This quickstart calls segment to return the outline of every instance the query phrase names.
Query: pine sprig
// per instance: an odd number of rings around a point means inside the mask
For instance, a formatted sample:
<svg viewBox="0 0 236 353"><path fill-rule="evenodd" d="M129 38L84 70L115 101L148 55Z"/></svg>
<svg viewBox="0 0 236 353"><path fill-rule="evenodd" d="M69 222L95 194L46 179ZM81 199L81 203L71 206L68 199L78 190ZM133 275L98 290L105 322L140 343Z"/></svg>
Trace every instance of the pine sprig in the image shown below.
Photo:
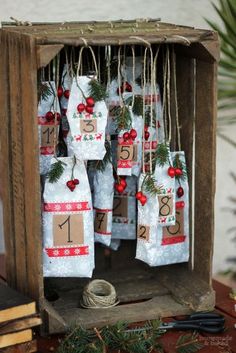
<svg viewBox="0 0 236 353"><path fill-rule="evenodd" d="M106 88L95 79L91 79L91 81L89 83L90 88L89 89L89 96L94 97L92 98L97 102L104 100L107 98Z"/></svg>
<svg viewBox="0 0 236 353"><path fill-rule="evenodd" d="M176 349L177 353L193 353L197 352L203 348L204 346L204 344L198 341L198 335L195 331L193 334L188 334L180 336L177 341L176 345Z"/></svg>
<svg viewBox="0 0 236 353"><path fill-rule="evenodd" d="M157 195L162 193L162 186L158 186L155 178L152 174L148 173L147 173L144 179L141 188L142 193L143 191L148 193L153 196Z"/></svg>
<svg viewBox="0 0 236 353"><path fill-rule="evenodd" d="M179 176L176 175L175 177L179 180L185 181L187 177L187 172L186 165L185 163L181 161L179 154L176 154L173 161L173 166L174 168L178 168L182 170L183 174Z"/></svg>
<svg viewBox="0 0 236 353"><path fill-rule="evenodd" d="M152 109L152 118L151 115L151 107L148 106L145 110L145 125L150 127L151 125L151 119L152 121L152 127L156 128L156 116L155 111L156 110Z"/></svg>
<svg viewBox="0 0 236 353"><path fill-rule="evenodd" d="M45 83L41 83L43 82L38 81L38 85L37 89L38 95L38 101L43 100L45 101L46 100L54 93L50 90L52 89Z"/></svg>
<svg viewBox="0 0 236 353"><path fill-rule="evenodd" d="M110 141L105 140L105 146L106 152L104 156L103 160L94 160L88 161L88 169L91 170L96 170L102 172L104 172L108 163L112 163L111 150L111 146L109 142Z"/></svg>
<svg viewBox="0 0 236 353"><path fill-rule="evenodd" d="M169 151L167 145L164 143L159 143L156 152L156 161L157 165L161 166L162 167L167 164L169 163Z"/></svg>
<svg viewBox="0 0 236 353"><path fill-rule="evenodd" d="M132 110L134 114L138 116L143 115L143 97L139 95L136 95L134 98L134 103L133 108Z"/></svg>
<svg viewBox="0 0 236 353"><path fill-rule="evenodd" d="M130 129L130 128L132 124L132 120L129 108L129 107L125 105L123 106L114 106L116 107L112 108L112 111L116 118L117 126L119 130Z"/></svg>
<svg viewBox="0 0 236 353"><path fill-rule="evenodd" d="M64 170L64 166L66 166L66 163L63 162L58 160L57 162L53 163L50 170L46 175L46 177L50 183L55 183L59 180L62 175Z"/></svg>

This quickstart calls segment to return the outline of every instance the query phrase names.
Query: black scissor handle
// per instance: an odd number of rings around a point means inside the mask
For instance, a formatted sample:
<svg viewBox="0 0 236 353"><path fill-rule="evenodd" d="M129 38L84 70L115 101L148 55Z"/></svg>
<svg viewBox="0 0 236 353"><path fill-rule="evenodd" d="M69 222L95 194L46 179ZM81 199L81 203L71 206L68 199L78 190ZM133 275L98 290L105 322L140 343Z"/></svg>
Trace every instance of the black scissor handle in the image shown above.
<svg viewBox="0 0 236 353"><path fill-rule="evenodd" d="M223 323L225 320L225 319L223 315L217 313L211 312L198 312L200 313L195 313L189 316L188 319L190 320L207 319L214 319L221 320Z"/></svg>
<svg viewBox="0 0 236 353"><path fill-rule="evenodd" d="M193 330L205 332L210 333L219 333L224 331L224 326L222 325L215 325L209 326L205 325L193 324L188 324L179 322L175 324L173 328L175 329L182 330Z"/></svg>

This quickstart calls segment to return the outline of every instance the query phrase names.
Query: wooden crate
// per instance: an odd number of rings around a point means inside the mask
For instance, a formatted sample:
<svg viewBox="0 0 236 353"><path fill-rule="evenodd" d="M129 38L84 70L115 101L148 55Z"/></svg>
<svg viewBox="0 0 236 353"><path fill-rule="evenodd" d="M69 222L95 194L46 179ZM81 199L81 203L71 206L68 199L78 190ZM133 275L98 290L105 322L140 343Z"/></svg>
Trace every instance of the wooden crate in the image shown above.
<svg viewBox="0 0 236 353"><path fill-rule="evenodd" d="M212 31L172 25L152 20L148 21L131 21L46 24L35 24L31 26L18 26L6 24L0 32L1 45L0 72L0 79L2 90L0 97L1 105L1 147L0 152L2 156L1 175L3 186L4 223L7 260L6 267L8 284L38 301L45 323L50 332L64 332L72 322L76 322L88 327L94 325L99 326L119 320L136 321L155 318L159 316L170 316L214 308L215 299L211 284L214 219L215 171L216 91L217 63L219 56L219 47L217 34ZM191 254L189 263L162 267L152 269L135 259L135 250L133 242L129 242L110 257L104 256L104 250L98 249L96 253L96 270L95 277L111 280L117 289L122 305L109 309L96 311L80 309L78 305L80 294L85 281L78 279L62 279L44 280L42 274L42 249L41 202L38 151L37 104L37 71L48 64L62 49L65 45L78 47L87 43L94 46L135 44L139 46L141 40L154 44L174 43L177 54L177 88L183 149L186 153L190 185L190 203ZM49 281L60 297L52 303L45 298L44 289Z"/></svg>

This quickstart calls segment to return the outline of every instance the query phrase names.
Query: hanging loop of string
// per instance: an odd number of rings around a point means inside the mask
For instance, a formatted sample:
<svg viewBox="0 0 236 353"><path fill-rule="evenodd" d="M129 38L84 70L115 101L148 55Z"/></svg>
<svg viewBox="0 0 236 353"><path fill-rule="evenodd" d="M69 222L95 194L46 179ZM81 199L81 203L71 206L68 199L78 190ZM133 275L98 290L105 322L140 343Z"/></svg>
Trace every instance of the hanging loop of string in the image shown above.
<svg viewBox="0 0 236 353"><path fill-rule="evenodd" d="M171 110L170 93L170 59L169 46L167 46L167 102L168 116L168 120L169 124L168 127L169 129L168 144L170 144L171 138L171 122L172 124L171 117Z"/></svg>
<svg viewBox="0 0 236 353"><path fill-rule="evenodd" d="M118 79L118 86L119 100L120 106L123 107L124 105L124 103L121 91L121 83L122 85L121 80L121 46L119 46L118 53L118 77L117 75Z"/></svg>
<svg viewBox="0 0 236 353"><path fill-rule="evenodd" d="M155 102L157 106L157 101L158 97L157 90L157 59L159 54L160 46L158 46L157 49L154 59L153 64L153 81L154 79L153 83L154 87L153 86L154 92ZM158 129L159 129L158 125L158 121L156 121L156 129L157 139L158 137ZM158 119L158 117L155 118Z"/></svg>
<svg viewBox="0 0 236 353"><path fill-rule="evenodd" d="M178 109L178 105L177 90L176 73L176 55L174 49L174 47L172 47L172 54L173 72L174 92L175 107L176 121L177 137L177 141L178 151L181 151L181 146L180 129L179 120Z"/></svg>
<svg viewBox="0 0 236 353"><path fill-rule="evenodd" d="M134 90L135 84L135 66L136 62L135 57L135 50L133 45L131 46L132 54L132 88L133 86L132 93L132 100L131 109L133 109L135 101L135 94Z"/></svg>
<svg viewBox="0 0 236 353"><path fill-rule="evenodd" d="M76 76L80 75L79 74L79 71L81 67L82 57L82 55L84 48L88 48L90 51L93 59L95 71L95 74L98 78L98 68L96 59L95 54L91 46L82 46L80 50L79 55L77 70Z"/></svg>
<svg viewBox="0 0 236 353"><path fill-rule="evenodd" d="M171 140L171 121L170 100L170 64L169 51L169 47L167 44L166 48L166 52L165 52L163 69L164 75L163 73L164 78L163 97L163 117L164 123L165 137L165 141L169 144ZM168 122L167 124L167 120L168 118Z"/></svg>

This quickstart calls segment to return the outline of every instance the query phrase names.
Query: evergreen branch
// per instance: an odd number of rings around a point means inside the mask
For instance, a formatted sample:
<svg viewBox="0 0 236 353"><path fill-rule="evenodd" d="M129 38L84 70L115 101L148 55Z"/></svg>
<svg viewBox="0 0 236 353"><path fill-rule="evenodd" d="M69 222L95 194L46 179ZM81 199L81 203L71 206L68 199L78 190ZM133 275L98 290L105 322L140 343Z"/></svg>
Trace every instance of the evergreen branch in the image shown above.
<svg viewBox="0 0 236 353"><path fill-rule="evenodd" d="M131 126L132 122L130 111L128 107L124 105L123 107L117 106L112 109L113 112L116 117L117 125L119 130L123 130L125 129L129 130Z"/></svg>
<svg viewBox="0 0 236 353"><path fill-rule="evenodd" d="M90 88L89 91L89 96L93 97L93 99L97 102L104 100L108 97L107 96L106 88L95 79L91 79L91 81L89 83Z"/></svg>
<svg viewBox="0 0 236 353"><path fill-rule="evenodd" d="M64 170L64 166L66 166L66 163L63 162L58 160L57 162L53 163L50 170L46 175L46 177L50 183L55 183L59 180L62 175Z"/></svg>
<svg viewBox="0 0 236 353"><path fill-rule="evenodd" d="M110 144L108 140L105 140L105 146L106 152L104 156L103 160L92 160L88 161L88 169L91 170L96 170L102 172L104 172L108 163L112 163L111 145Z"/></svg>
<svg viewBox="0 0 236 353"><path fill-rule="evenodd" d="M151 125L151 108L149 105L145 111L145 125L150 127ZM155 109L153 109L152 112L152 127L156 128L156 118Z"/></svg>
<svg viewBox="0 0 236 353"><path fill-rule="evenodd" d="M156 163L160 166L162 167L168 163L169 163L169 151L166 144L164 143L159 143L156 152Z"/></svg>
<svg viewBox="0 0 236 353"><path fill-rule="evenodd" d="M43 100L45 101L46 100L54 93L50 90L52 89L45 83L40 82L42 81L38 81L37 91L38 95L38 101Z"/></svg>
<svg viewBox="0 0 236 353"><path fill-rule="evenodd" d="M175 177L178 181L180 180L185 181L187 177L187 172L186 165L185 163L181 161L179 154L176 154L174 159L173 162L173 166L174 168L178 168L182 170L183 174L181 175L176 175Z"/></svg>
<svg viewBox="0 0 236 353"><path fill-rule="evenodd" d="M204 347L204 344L198 341L198 335L195 331L193 334L189 334L180 336L177 341L176 345L176 349L177 353L193 353L197 352Z"/></svg>
<svg viewBox="0 0 236 353"><path fill-rule="evenodd" d="M147 173L144 179L141 187L141 191L144 191L148 193L153 196L157 195L162 193L162 186L158 186L156 183L156 180L152 174L148 173Z"/></svg>
<svg viewBox="0 0 236 353"><path fill-rule="evenodd" d="M133 110L132 110L134 114L138 116L143 115L143 97L141 95L137 95L134 97L134 101Z"/></svg>

